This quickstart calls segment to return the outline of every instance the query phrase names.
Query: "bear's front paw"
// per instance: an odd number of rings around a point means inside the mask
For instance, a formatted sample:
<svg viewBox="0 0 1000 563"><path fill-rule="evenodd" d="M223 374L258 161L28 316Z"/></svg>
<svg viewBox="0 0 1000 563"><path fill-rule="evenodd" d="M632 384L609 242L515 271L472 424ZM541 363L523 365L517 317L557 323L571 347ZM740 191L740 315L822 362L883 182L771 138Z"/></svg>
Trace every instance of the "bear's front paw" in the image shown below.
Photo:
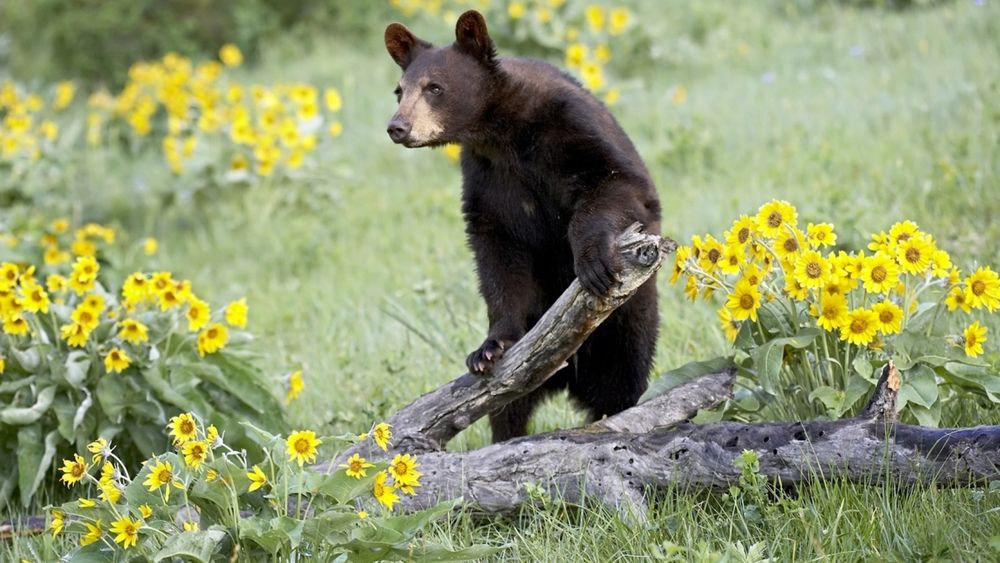
<svg viewBox="0 0 1000 563"><path fill-rule="evenodd" d="M599 298L607 296L613 287L620 283L620 268L614 255L610 252L599 252L577 261L575 270L582 286L586 291Z"/></svg>
<svg viewBox="0 0 1000 563"><path fill-rule="evenodd" d="M513 341L488 337L477 350L471 353L466 359L466 363L470 373L481 375L489 373L492 369L494 363L500 359L505 351L513 345Z"/></svg>

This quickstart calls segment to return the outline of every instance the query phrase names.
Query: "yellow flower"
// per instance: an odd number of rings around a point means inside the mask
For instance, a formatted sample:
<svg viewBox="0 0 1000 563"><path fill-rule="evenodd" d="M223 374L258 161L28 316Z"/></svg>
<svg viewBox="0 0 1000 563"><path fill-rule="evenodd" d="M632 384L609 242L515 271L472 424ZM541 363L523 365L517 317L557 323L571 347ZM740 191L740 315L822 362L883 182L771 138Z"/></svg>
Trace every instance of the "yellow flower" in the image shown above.
<svg viewBox="0 0 1000 563"><path fill-rule="evenodd" d="M122 349L115 347L104 357L104 362L107 373L121 373L130 366L131 362L127 354Z"/></svg>
<svg viewBox="0 0 1000 563"><path fill-rule="evenodd" d="M829 223L821 223L817 224L809 223L807 227L807 240L810 247L815 248L834 245L837 239L837 235L834 231L834 226Z"/></svg>
<svg viewBox="0 0 1000 563"><path fill-rule="evenodd" d="M896 334L902 331L903 311L899 306L890 301L883 301L872 306L872 310L877 318L877 330L884 334Z"/></svg>
<svg viewBox="0 0 1000 563"><path fill-rule="evenodd" d="M159 293L159 302L161 311L166 311L172 308L181 306L184 301L182 293L178 290L176 286L171 286Z"/></svg>
<svg viewBox="0 0 1000 563"><path fill-rule="evenodd" d="M878 319L875 313L870 310L862 308L858 308L849 312L847 321L841 326L841 339L853 344L861 346L866 346L874 340L878 326Z"/></svg>
<svg viewBox="0 0 1000 563"><path fill-rule="evenodd" d="M100 539L103 533L102 526L102 521L100 518L92 524L88 522L84 522L88 532L80 538L80 546L86 546L94 543Z"/></svg>
<svg viewBox="0 0 1000 563"><path fill-rule="evenodd" d="M49 526L52 531L52 536L55 537L63 530L64 526L64 512L57 510L53 510L51 513L51 520Z"/></svg>
<svg viewBox="0 0 1000 563"><path fill-rule="evenodd" d="M142 521L133 520L127 516L124 516L113 523L110 529L110 533L117 534L114 538L115 543L121 544L126 550L135 545L138 538L138 531L142 525Z"/></svg>
<svg viewBox="0 0 1000 563"><path fill-rule="evenodd" d="M79 256L75 263L70 278L70 286L74 292L80 295L92 289L95 281L100 269L99 265L93 256Z"/></svg>
<svg viewBox="0 0 1000 563"><path fill-rule="evenodd" d="M794 227L797 225L797 213L794 207L786 201L780 200L772 200L759 208L756 218L758 230L765 236L773 239L783 234L787 226Z"/></svg>
<svg viewBox="0 0 1000 563"><path fill-rule="evenodd" d="M119 323L120 328L119 337L133 344L139 344L148 341L148 329L145 325L138 321L133 319L125 319Z"/></svg>
<svg viewBox="0 0 1000 563"><path fill-rule="evenodd" d="M628 10L624 8L615 8L610 11L608 28L610 35L618 35L622 33L628 25L630 18L630 14Z"/></svg>
<svg viewBox="0 0 1000 563"><path fill-rule="evenodd" d="M715 271L719 262L723 259L724 248L720 242L711 235L707 235L699 247L699 264L706 272L711 273Z"/></svg>
<svg viewBox="0 0 1000 563"><path fill-rule="evenodd" d="M394 482L397 487L413 487L420 486L419 479L423 474L416 469L419 465L415 457L409 454L397 454L390 463L389 470ZM411 488L407 493L414 494Z"/></svg>
<svg viewBox="0 0 1000 563"><path fill-rule="evenodd" d="M230 326L243 329L247 324L248 308L245 297L226 305L224 316L226 321Z"/></svg>
<svg viewBox="0 0 1000 563"><path fill-rule="evenodd" d="M198 335L197 342L197 349L199 356L203 357L207 354L211 354L216 352L224 347L228 341L228 330L221 323L214 323Z"/></svg>
<svg viewBox="0 0 1000 563"><path fill-rule="evenodd" d="M57 84L54 98L52 104L54 110L59 111L67 107L73 100L75 89L73 82L69 81L62 81ZM57 221L66 222L65 218Z"/></svg>
<svg viewBox="0 0 1000 563"><path fill-rule="evenodd" d="M94 500L87 498L79 498L78 501L78 506L85 509L94 508L98 504Z"/></svg>
<svg viewBox="0 0 1000 563"><path fill-rule="evenodd" d="M153 290L153 286L144 274L140 272L135 272L126 279L123 285L122 294L124 299L127 304L135 305L150 296Z"/></svg>
<svg viewBox="0 0 1000 563"><path fill-rule="evenodd" d="M865 259L862 267L861 278L865 291L872 293L877 293L886 294L893 290L899 282L899 268L895 261L890 258L887 254L881 253L878 253Z"/></svg>
<svg viewBox="0 0 1000 563"><path fill-rule="evenodd" d="M775 252L781 260L782 265L788 273L792 273L794 265L800 251L804 249L805 245L804 235L801 231L793 227L789 227L777 236L775 240L774 247Z"/></svg>
<svg viewBox="0 0 1000 563"><path fill-rule="evenodd" d="M81 481L87 474L88 467L83 457L78 454L74 454L73 460L64 459L62 470L63 474L61 480L68 485L71 486Z"/></svg>
<svg viewBox="0 0 1000 563"><path fill-rule="evenodd" d="M964 350L966 355L973 358L981 355L984 351L982 344L986 342L987 327L981 326L979 322L975 321L966 328L963 335L964 339Z"/></svg>
<svg viewBox="0 0 1000 563"><path fill-rule="evenodd" d="M949 291L945 299L945 303L949 311L954 311L960 307L964 313L970 313L972 309L970 303L966 298L967 292L958 286L954 286Z"/></svg>
<svg viewBox="0 0 1000 563"><path fill-rule="evenodd" d="M588 48L584 43L572 43L567 46L565 52L565 63L567 67L574 68L580 67L587 58Z"/></svg>
<svg viewBox="0 0 1000 563"><path fill-rule="evenodd" d="M966 290L966 299L971 307L977 309L985 307L990 313L1000 307L1000 276L989 267L980 267L965 280Z"/></svg>
<svg viewBox="0 0 1000 563"><path fill-rule="evenodd" d="M153 513L153 509L147 504L143 504L138 507L140 514L143 519L149 519Z"/></svg>
<svg viewBox="0 0 1000 563"><path fill-rule="evenodd" d="M5 318L3 324L3 331L7 334L14 336L26 335L29 331L29 326L26 320L19 313Z"/></svg>
<svg viewBox="0 0 1000 563"><path fill-rule="evenodd" d="M362 457L356 453L349 458L345 464L341 464L340 467L346 468L345 472L347 476L360 479L366 476L366 469L374 466L374 464L369 463Z"/></svg>
<svg viewBox="0 0 1000 563"><path fill-rule="evenodd" d="M848 320L848 308L846 298L840 294L824 294L821 299L820 305L818 311L817 325L828 331L835 331L840 329Z"/></svg>
<svg viewBox="0 0 1000 563"><path fill-rule="evenodd" d="M188 301L189 305L186 315L188 322L188 330L192 332L196 332L206 325L210 319L211 312L207 303L193 295Z"/></svg>
<svg viewBox="0 0 1000 563"><path fill-rule="evenodd" d="M52 274L47 277L46 282L46 287L50 293L63 293L68 287L68 281L64 276L57 274Z"/></svg>
<svg viewBox="0 0 1000 563"><path fill-rule="evenodd" d="M446 156L449 160L456 163L459 162L461 153L461 145L453 143L451 143L444 146L442 150Z"/></svg>
<svg viewBox="0 0 1000 563"><path fill-rule="evenodd" d="M0 374L4 373L6 365L6 359L1 354L0 356Z"/></svg>
<svg viewBox="0 0 1000 563"><path fill-rule="evenodd" d="M219 447L222 443L218 430L214 424L209 424L206 430L206 436L205 441L212 447Z"/></svg>
<svg viewBox="0 0 1000 563"><path fill-rule="evenodd" d="M739 333L742 323L738 321L733 320L731 311L726 307L721 307L718 311L718 316L720 324L727 338L730 342L734 342Z"/></svg>
<svg viewBox="0 0 1000 563"><path fill-rule="evenodd" d="M54 246L53 246L46 249L43 256L43 260L46 265L58 265L70 261L70 254Z"/></svg>
<svg viewBox="0 0 1000 563"><path fill-rule="evenodd" d="M367 511L362 510L357 512L357 515L359 519L366 519L369 515Z"/></svg>
<svg viewBox="0 0 1000 563"><path fill-rule="evenodd" d="M953 266L950 256L946 251L939 249L935 249L931 255L931 271L932 275L938 278L947 279L950 277Z"/></svg>
<svg viewBox="0 0 1000 563"><path fill-rule="evenodd" d="M746 215L741 215L733 224L731 228L725 233L725 238L727 245L737 245L745 246L750 243L756 230L756 224L753 219Z"/></svg>
<svg viewBox="0 0 1000 563"><path fill-rule="evenodd" d="M83 347L89 338L90 330L78 323L75 322L70 324L64 325L60 328L60 334L67 342L71 347Z"/></svg>
<svg viewBox="0 0 1000 563"><path fill-rule="evenodd" d="M675 284L679 280L681 275L685 273L687 269L687 263L692 254L692 248L687 246L683 246L678 248L675 254L675 262L672 271L672 275L670 279L670 284Z"/></svg>
<svg viewBox="0 0 1000 563"><path fill-rule="evenodd" d="M174 439L175 444L180 445L197 438L197 424L191 413L183 413L173 417L169 421L170 434Z"/></svg>
<svg viewBox="0 0 1000 563"><path fill-rule="evenodd" d="M909 239L920 234L919 228L916 223L908 220L907 221L899 222L893 225L889 230L887 243L892 250Z"/></svg>
<svg viewBox="0 0 1000 563"><path fill-rule="evenodd" d="M895 256L903 272L911 274L922 274L930 265L934 249L926 236L920 235L914 235L906 238L898 243Z"/></svg>
<svg viewBox="0 0 1000 563"><path fill-rule="evenodd" d="M289 376L288 385L288 389L286 394L285 403L289 404L294 400L296 400L304 389L304 383L301 370L297 370Z"/></svg>
<svg viewBox="0 0 1000 563"><path fill-rule="evenodd" d="M797 280L793 277L786 278L786 284L784 288L785 292L792 298L801 301L807 299L809 295L809 289L804 286Z"/></svg>
<svg viewBox="0 0 1000 563"><path fill-rule="evenodd" d="M585 16L591 30L596 33L602 31L605 21L605 17L604 8L598 5L589 5L585 11Z"/></svg>
<svg viewBox="0 0 1000 563"><path fill-rule="evenodd" d="M317 454L317 447L322 444L321 440L317 439L315 433L307 430L308 431L298 431L292 432L287 440L286 452L289 456L289 461L297 461L300 467L306 462L312 463L315 459Z"/></svg>
<svg viewBox="0 0 1000 563"><path fill-rule="evenodd" d="M342 99L339 91L335 88L327 88L324 93L324 98L327 109L331 112L337 113L342 107Z"/></svg>
<svg viewBox="0 0 1000 563"><path fill-rule="evenodd" d="M185 464L190 468L194 470L198 470L202 464L206 461L209 449L208 444L203 441L195 440L190 440L183 444L181 453L183 454Z"/></svg>
<svg viewBox="0 0 1000 563"><path fill-rule="evenodd" d="M384 506L391 511L395 503L400 499L394 492L394 488L386 483L387 475L386 471L379 471L376 475L373 485L373 496Z"/></svg>
<svg viewBox="0 0 1000 563"><path fill-rule="evenodd" d="M797 282L803 286L810 289L822 287L827 280L831 272L831 267L829 262L821 256L819 252L815 250L809 250L800 254L795 263L794 276Z"/></svg>
<svg viewBox="0 0 1000 563"><path fill-rule="evenodd" d="M745 251L743 246L737 245L727 245L724 249L722 258L717 263L719 269L723 274L730 275L735 275L739 274L741 266L745 258Z"/></svg>
<svg viewBox="0 0 1000 563"><path fill-rule="evenodd" d="M390 441L392 437L391 428L389 424L383 422L376 425L375 426L372 431L373 438L378 446L384 451L387 451Z"/></svg>
<svg viewBox="0 0 1000 563"><path fill-rule="evenodd" d="M158 247L158 243L157 239L151 237L144 239L142 245L144 254L147 256L151 256L157 253Z"/></svg>
<svg viewBox="0 0 1000 563"><path fill-rule="evenodd" d="M214 482L219 477L218 472L213 469L207 469L205 476L205 482Z"/></svg>
<svg viewBox="0 0 1000 563"><path fill-rule="evenodd" d="M249 486L248 492L252 492L265 486L268 481L266 476L258 465L254 465L251 472L247 472L247 476L251 482Z"/></svg>
<svg viewBox="0 0 1000 563"><path fill-rule="evenodd" d="M757 321L757 312L761 305L761 296L757 287L751 285L745 280L740 280L728 298L726 306L732 313L732 319L738 321L743 321L749 319L755 322Z"/></svg>
<svg viewBox="0 0 1000 563"><path fill-rule="evenodd" d="M23 297L22 302L24 309L33 313L47 313L49 310L49 296L41 286L33 282L30 283L22 283L22 293Z"/></svg>
<svg viewBox="0 0 1000 563"><path fill-rule="evenodd" d="M242 63L243 59L242 53L238 47L231 43L227 43L220 49L219 56L220 60L228 67L237 67Z"/></svg>
<svg viewBox="0 0 1000 563"><path fill-rule="evenodd" d="M99 498L111 504L117 503L124 494L112 478L114 470L110 463L106 462L104 470L102 472L102 477L99 482L100 493Z"/></svg>
<svg viewBox="0 0 1000 563"><path fill-rule="evenodd" d="M100 322L99 316L99 312L95 312L91 308L86 306L86 303L81 303L71 314L71 319L89 332L98 326Z"/></svg>
<svg viewBox="0 0 1000 563"><path fill-rule="evenodd" d="M199 526L198 522L194 521L185 521L183 524L184 531L199 531Z"/></svg>
<svg viewBox="0 0 1000 563"><path fill-rule="evenodd" d="M9 262L4 262L0 267L0 291L8 291L12 289L17 282L19 277L19 269L16 264Z"/></svg>
<svg viewBox="0 0 1000 563"><path fill-rule="evenodd" d="M336 138L340 136L343 132L343 123L339 121L333 121L328 128L328 133L331 138Z"/></svg>
<svg viewBox="0 0 1000 563"><path fill-rule="evenodd" d="M511 19L520 19L524 16L526 12L526 8L523 2L513 2L508 5L508 14Z"/></svg>
<svg viewBox="0 0 1000 563"><path fill-rule="evenodd" d="M172 466L169 462L164 462L158 459L142 484L147 487L150 492L155 491L162 487L164 488L164 498L169 501L171 486L178 487L178 485L175 481Z"/></svg>

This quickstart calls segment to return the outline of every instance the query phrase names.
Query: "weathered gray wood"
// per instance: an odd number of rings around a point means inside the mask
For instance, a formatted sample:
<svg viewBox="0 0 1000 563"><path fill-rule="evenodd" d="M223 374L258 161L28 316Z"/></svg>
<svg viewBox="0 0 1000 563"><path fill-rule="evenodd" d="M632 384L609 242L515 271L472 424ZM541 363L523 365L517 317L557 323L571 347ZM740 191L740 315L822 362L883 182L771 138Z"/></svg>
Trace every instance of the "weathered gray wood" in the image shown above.
<svg viewBox="0 0 1000 563"><path fill-rule="evenodd" d="M642 233L638 224L633 224L618 238L617 245L622 257L621 283L605 298L598 300L582 289L576 279L528 333L505 353L488 376L479 376L468 373L419 398L386 421L392 426L394 435L393 444L395 450L417 453L442 450L451 438L480 418L537 388L566 362L595 328L636 291L660 266L665 255L676 249L676 242L658 236ZM371 441L367 441L342 454L343 459L356 452L373 456Z"/></svg>
<svg viewBox="0 0 1000 563"><path fill-rule="evenodd" d="M641 518L643 514L645 488L669 487L723 488L737 481L740 472L733 462L745 449L758 453L761 474L789 486L820 478L838 478L866 484L880 483L888 479L897 484L934 483L942 485L966 485L1000 478L1000 426L951 429L938 429L894 423L894 414L870 407L894 402L897 386L886 385L888 368L864 415L844 420L753 424L726 422L701 425L683 423L673 428L657 428L640 433L597 430L593 427L525 437L468 452L423 454L420 458L423 485L418 496L403 498L403 509L424 508L442 500L461 497L483 512L505 512L530 501L531 490L543 490L575 503L589 497ZM625 412L620 420L630 420L634 413ZM618 428L618 421L608 420L610 428Z"/></svg>

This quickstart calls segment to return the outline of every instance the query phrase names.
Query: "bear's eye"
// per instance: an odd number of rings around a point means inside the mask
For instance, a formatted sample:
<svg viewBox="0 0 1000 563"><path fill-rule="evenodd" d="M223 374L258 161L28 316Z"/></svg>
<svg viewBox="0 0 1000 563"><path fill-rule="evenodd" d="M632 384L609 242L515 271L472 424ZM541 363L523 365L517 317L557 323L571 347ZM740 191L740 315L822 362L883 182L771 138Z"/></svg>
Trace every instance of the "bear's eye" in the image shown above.
<svg viewBox="0 0 1000 563"><path fill-rule="evenodd" d="M437 96L442 94L444 90L440 85L431 83L428 87L427 90L433 95Z"/></svg>
<svg viewBox="0 0 1000 563"><path fill-rule="evenodd" d="M394 95L396 96L397 102L397 103L401 101L402 90L400 86L397 86L394 91Z"/></svg>

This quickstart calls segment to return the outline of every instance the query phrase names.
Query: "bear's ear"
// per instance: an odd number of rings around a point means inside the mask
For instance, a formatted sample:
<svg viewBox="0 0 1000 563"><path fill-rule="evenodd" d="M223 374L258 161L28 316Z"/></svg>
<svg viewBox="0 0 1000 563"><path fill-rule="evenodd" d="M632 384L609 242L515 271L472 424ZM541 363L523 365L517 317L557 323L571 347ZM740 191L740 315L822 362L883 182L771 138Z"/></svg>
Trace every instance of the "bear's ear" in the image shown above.
<svg viewBox="0 0 1000 563"><path fill-rule="evenodd" d="M385 29L385 44L388 51L393 60L404 70L411 64L420 50L432 48L431 44L416 37L403 25L399 23L392 23Z"/></svg>
<svg viewBox="0 0 1000 563"><path fill-rule="evenodd" d="M456 25L456 47L491 68L496 67L496 52L494 44L489 35L484 17L478 11L470 10L460 16Z"/></svg>

